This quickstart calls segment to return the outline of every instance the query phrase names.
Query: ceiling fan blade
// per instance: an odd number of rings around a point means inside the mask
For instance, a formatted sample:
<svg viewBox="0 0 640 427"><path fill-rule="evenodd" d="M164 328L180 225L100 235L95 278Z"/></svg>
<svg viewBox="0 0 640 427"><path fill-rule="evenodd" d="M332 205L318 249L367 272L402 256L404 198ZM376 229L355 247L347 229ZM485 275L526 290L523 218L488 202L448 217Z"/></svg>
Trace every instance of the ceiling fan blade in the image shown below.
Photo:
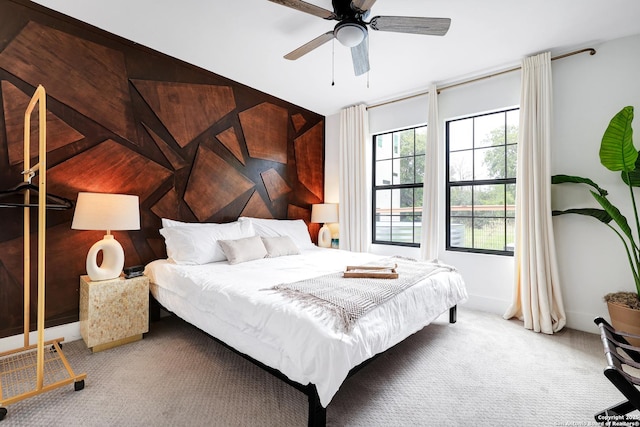
<svg viewBox="0 0 640 427"><path fill-rule="evenodd" d="M306 2L301 0L267 0L269 1L307 13L326 19L331 20L337 18L334 12L325 9Z"/></svg>
<svg viewBox="0 0 640 427"><path fill-rule="evenodd" d="M385 31L440 36L444 36L449 29L451 22L450 18L409 17L396 16L377 16L372 18L369 24L372 29L380 31Z"/></svg>
<svg viewBox="0 0 640 427"><path fill-rule="evenodd" d="M334 31L329 31L316 38L285 55L284 58L290 60L295 60L299 58L334 38Z"/></svg>
<svg viewBox="0 0 640 427"><path fill-rule="evenodd" d="M375 4L376 0L352 0L351 4L351 8L356 11L362 13L371 9L371 7Z"/></svg>
<svg viewBox="0 0 640 427"><path fill-rule="evenodd" d="M354 72L356 76L362 75L370 70L369 58L368 51L368 37L364 37L366 38L358 45L351 48L352 60L353 62Z"/></svg>

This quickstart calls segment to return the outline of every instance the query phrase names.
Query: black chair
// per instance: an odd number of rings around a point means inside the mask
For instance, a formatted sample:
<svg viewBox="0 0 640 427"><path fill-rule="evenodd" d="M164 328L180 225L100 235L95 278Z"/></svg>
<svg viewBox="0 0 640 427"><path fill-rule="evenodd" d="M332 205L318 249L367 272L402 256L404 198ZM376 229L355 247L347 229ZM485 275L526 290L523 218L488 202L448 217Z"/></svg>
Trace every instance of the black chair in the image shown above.
<svg viewBox="0 0 640 427"><path fill-rule="evenodd" d="M623 395L627 400L621 402L598 413L595 416L596 421L603 422L625 415L635 410L640 410L640 390L635 386L640 384L640 376L635 376L628 373L623 370L624 365L640 370L640 347L631 346L625 337L636 338L640 339L640 336L626 333L621 331L617 331L605 320L599 317L593 321L600 327L601 337L608 366L604 370L604 374Z"/></svg>

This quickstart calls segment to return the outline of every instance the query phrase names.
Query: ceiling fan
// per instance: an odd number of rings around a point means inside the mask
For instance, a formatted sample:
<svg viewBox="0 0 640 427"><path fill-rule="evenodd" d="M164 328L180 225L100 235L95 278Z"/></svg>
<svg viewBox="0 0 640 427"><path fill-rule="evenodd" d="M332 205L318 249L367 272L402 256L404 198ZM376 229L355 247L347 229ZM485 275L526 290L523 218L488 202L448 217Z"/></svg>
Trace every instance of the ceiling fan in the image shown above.
<svg viewBox="0 0 640 427"><path fill-rule="evenodd" d="M347 47L351 48L351 52L355 75L361 75L369 71L368 44L368 27L374 30L429 35L444 36L450 27L451 19L447 18L388 16L376 16L367 22L371 7L375 4L376 0L332 0L333 12L301 0L269 0L269 1L329 20L339 21L333 30L323 34L285 55L284 59L296 60L334 38Z"/></svg>

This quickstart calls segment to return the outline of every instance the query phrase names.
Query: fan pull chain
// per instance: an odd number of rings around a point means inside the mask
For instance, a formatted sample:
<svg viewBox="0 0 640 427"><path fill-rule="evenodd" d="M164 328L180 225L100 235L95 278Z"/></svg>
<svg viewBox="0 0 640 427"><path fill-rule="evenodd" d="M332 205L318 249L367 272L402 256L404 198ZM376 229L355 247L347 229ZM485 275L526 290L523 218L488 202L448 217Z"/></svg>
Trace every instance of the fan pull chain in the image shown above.
<svg viewBox="0 0 640 427"><path fill-rule="evenodd" d="M335 38L333 38L332 41L332 81L331 86L335 86Z"/></svg>

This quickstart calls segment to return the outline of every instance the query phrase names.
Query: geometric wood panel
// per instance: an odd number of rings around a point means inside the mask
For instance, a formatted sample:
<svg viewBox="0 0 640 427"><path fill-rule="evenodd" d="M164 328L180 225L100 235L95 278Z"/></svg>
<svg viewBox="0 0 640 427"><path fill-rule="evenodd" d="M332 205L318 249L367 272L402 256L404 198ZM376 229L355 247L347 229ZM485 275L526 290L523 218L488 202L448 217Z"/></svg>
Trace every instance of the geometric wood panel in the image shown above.
<svg viewBox="0 0 640 427"><path fill-rule="evenodd" d="M173 187L156 203L151 207L151 211L160 218L165 218L177 220L179 218L180 206L180 199L178 194Z"/></svg>
<svg viewBox="0 0 640 427"><path fill-rule="evenodd" d="M175 151L155 132L145 124L143 123L145 129L151 137L155 143L157 147L161 150L166 159L170 162L174 170L181 169L189 164Z"/></svg>
<svg viewBox="0 0 640 427"><path fill-rule="evenodd" d="M4 80L1 83L4 115L7 138L9 164L14 165L23 162L24 150L24 112L29 104L31 97L25 94L12 84ZM56 149L82 139L84 136L49 111L46 112L47 144L47 153ZM30 153L32 158L38 155L39 138L38 129L38 121L32 116L30 138Z"/></svg>
<svg viewBox="0 0 640 427"><path fill-rule="evenodd" d="M311 210L294 205L289 204L287 208L287 217L294 219L302 219L306 221L306 222L310 222L311 216Z"/></svg>
<svg viewBox="0 0 640 427"><path fill-rule="evenodd" d="M316 223L311 223L311 210L295 205L289 204L287 210L287 218L296 219L302 219L307 223L311 238L314 243L317 243L317 239L320 228L320 224Z"/></svg>
<svg viewBox="0 0 640 427"><path fill-rule="evenodd" d="M54 194L75 200L79 191L91 192L116 193L138 195L141 202L145 201L161 183L171 176L171 172L167 169L119 143L109 139L50 169L47 174L49 191Z"/></svg>
<svg viewBox="0 0 640 427"><path fill-rule="evenodd" d="M216 135L216 137L236 158L244 165L246 164L242 154L242 150L237 136L234 128L231 127Z"/></svg>
<svg viewBox="0 0 640 427"><path fill-rule="evenodd" d="M306 124L306 120L305 119L301 114L297 113L291 117L294 128L296 132L299 132L302 127Z"/></svg>
<svg viewBox="0 0 640 427"><path fill-rule="evenodd" d="M254 107L241 112L239 116L247 147L250 157L274 161L286 164L287 160L288 133L287 132L288 114L287 110L270 103L265 102Z"/></svg>
<svg viewBox="0 0 640 427"><path fill-rule="evenodd" d="M266 204L257 191L254 192L239 216L244 216L249 217L271 219L273 217Z"/></svg>
<svg viewBox="0 0 640 427"><path fill-rule="evenodd" d="M300 132L324 128L324 117L231 80L164 55L26 0L0 0L0 85L3 100L0 115L0 191L21 181L23 105L39 83L47 90L47 113L48 191L75 201L80 191L134 194L140 198L141 230L113 232L124 248L126 265L143 264L167 255L159 230L162 217L183 221L229 222L240 215L267 218L302 218L309 224L311 203L321 203L322 186L315 173L322 168L324 153L307 146L323 145L323 131L314 131L300 137ZM104 232L71 230L73 211L47 211L46 327L77 321L79 310L79 276L86 273L85 261L89 246L101 239ZM18 209L0 209L0 338L22 331L22 215ZM314 241L320 224L310 224L311 236ZM33 289L35 285L36 262L31 263ZM32 226L32 248L36 248L36 233Z"/></svg>
<svg viewBox="0 0 640 427"><path fill-rule="evenodd" d="M210 149L200 146L198 150L185 194L184 199L200 221L204 221L232 202L237 198L255 186L252 181L227 163Z"/></svg>
<svg viewBox="0 0 640 427"><path fill-rule="evenodd" d="M185 147L195 138L235 108L235 101L232 88L228 86L217 86L197 84L140 80L132 80L132 82L154 112L173 136L181 147Z"/></svg>
<svg viewBox="0 0 640 427"><path fill-rule="evenodd" d="M324 189L324 166L322 161L324 150L323 142L324 138L324 128L322 124L318 123L302 135L294 140L296 164L299 181L319 199L323 199Z"/></svg>
<svg viewBox="0 0 640 427"><path fill-rule="evenodd" d="M156 238L147 238L146 241L147 245L150 247L153 254L153 259L158 259L166 257L166 252L164 239L161 237Z"/></svg>
<svg viewBox="0 0 640 427"><path fill-rule="evenodd" d="M287 184L285 180L281 176L275 169L272 168L268 170L261 173L262 179L268 194L271 201L273 201L279 198L292 190Z"/></svg>
<svg viewBox="0 0 640 427"><path fill-rule="evenodd" d="M0 67L34 86L41 84L45 87L49 95L100 123L122 137L135 142L135 131L124 56L121 52L43 25L30 21L0 54Z"/></svg>

